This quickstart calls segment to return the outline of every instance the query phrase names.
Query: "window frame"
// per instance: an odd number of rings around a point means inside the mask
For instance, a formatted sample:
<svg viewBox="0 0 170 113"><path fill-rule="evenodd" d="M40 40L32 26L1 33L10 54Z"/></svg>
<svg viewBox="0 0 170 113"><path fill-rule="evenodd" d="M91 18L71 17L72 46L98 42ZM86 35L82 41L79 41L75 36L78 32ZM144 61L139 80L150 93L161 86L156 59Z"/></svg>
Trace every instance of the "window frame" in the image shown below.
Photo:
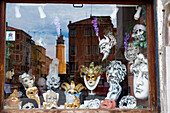
<svg viewBox="0 0 170 113"><path fill-rule="evenodd" d="M157 85L156 72L157 72L156 67L156 50L155 35L155 31L154 24L155 26L154 19L154 0L107 0L103 1L99 0L85 0L81 1L77 0L21 0L1 0L0 3L0 51L0 99L0 112L3 113L21 113L40 112L48 113L51 112L68 112L72 111L75 112L77 111L84 112L84 110L82 109L69 110L65 109L61 110L47 110L43 109L33 110L5 110L3 109L4 103L4 88L5 68L5 41L6 21L6 3L59 3L78 4L84 4L82 3L91 4L125 4L127 5L132 4L136 4L140 5L144 4L147 6L146 10L147 14L147 31L148 54L148 58L149 76L149 85L150 91L149 96L150 96L149 100L150 104L150 108L144 109L118 109L108 110L98 109L94 110L86 109L85 111L92 112L96 112L96 111L100 112L104 112L111 113L111 112L118 113L126 112L131 113L139 113L137 112L143 113L147 113L158 112L157 89Z"/></svg>

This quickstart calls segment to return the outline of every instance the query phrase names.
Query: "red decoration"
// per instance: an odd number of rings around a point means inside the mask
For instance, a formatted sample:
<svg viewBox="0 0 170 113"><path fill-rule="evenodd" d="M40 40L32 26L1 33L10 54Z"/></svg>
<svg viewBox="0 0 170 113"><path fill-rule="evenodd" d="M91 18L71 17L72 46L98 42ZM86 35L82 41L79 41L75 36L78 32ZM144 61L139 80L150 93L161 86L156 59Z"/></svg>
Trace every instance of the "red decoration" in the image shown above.
<svg viewBox="0 0 170 113"><path fill-rule="evenodd" d="M105 99L101 104L101 109L114 109L116 106L116 102L113 100Z"/></svg>

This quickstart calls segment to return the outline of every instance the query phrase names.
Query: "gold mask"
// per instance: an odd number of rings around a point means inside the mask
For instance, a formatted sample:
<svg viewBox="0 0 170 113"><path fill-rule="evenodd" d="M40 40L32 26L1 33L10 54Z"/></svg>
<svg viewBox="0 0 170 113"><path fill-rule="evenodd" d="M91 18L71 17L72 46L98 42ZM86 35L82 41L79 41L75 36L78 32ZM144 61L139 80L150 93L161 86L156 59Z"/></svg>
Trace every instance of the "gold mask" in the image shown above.
<svg viewBox="0 0 170 113"><path fill-rule="evenodd" d="M73 82L72 80L70 85L67 83L66 82L62 83L61 88L65 89L66 93L69 94L77 94L78 93L85 88L85 87L80 83L75 86L74 80Z"/></svg>
<svg viewBox="0 0 170 113"><path fill-rule="evenodd" d="M77 99L76 95L75 98L74 103L68 104L66 102L64 108L67 109L78 109L80 106L80 100L77 100Z"/></svg>
<svg viewBox="0 0 170 113"><path fill-rule="evenodd" d="M94 67L94 62L91 62L89 66L89 68L84 66L85 65L82 65L79 67L80 71L80 75L81 77L86 76L86 80L89 81L90 79L94 81L96 81L98 76L102 74L103 73L102 66L101 65Z"/></svg>
<svg viewBox="0 0 170 113"><path fill-rule="evenodd" d="M35 99L37 102L40 109L40 101L39 97L37 93L38 93L38 91L37 87L31 87L33 88L28 88L26 91L26 93L27 97L31 99Z"/></svg>
<svg viewBox="0 0 170 113"><path fill-rule="evenodd" d="M19 98L18 100L19 94L17 90L13 90L15 91L6 99L6 109L19 109L20 107L20 102L21 102Z"/></svg>

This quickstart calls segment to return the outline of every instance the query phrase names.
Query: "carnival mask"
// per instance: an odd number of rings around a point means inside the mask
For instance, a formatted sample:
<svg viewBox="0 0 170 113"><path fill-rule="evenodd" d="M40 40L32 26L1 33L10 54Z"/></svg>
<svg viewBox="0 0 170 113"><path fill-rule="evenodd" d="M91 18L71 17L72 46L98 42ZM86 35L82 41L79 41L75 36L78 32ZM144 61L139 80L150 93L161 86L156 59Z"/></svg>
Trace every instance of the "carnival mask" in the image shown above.
<svg viewBox="0 0 170 113"><path fill-rule="evenodd" d="M126 96L123 96L121 100L119 102L119 108L122 109L132 109L136 107L136 99L132 96L128 96L130 95Z"/></svg>
<svg viewBox="0 0 170 113"><path fill-rule="evenodd" d="M139 52L139 47L135 46L134 43L128 43L127 51L126 49L124 53L126 60L131 61L135 60L137 56L137 55Z"/></svg>
<svg viewBox="0 0 170 113"><path fill-rule="evenodd" d="M115 102L118 98L122 90L122 89L118 82L116 81L110 81L110 85L109 92L108 91L106 99L113 100L115 100Z"/></svg>
<svg viewBox="0 0 170 113"><path fill-rule="evenodd" d="M21 101L22 101L21 105L21 109L33 109L38 108L38 104L37 104L36 100L27 98L22 98Z"/></svg>
<svg viewBox="0 0 170 113"><path fill-rule="evenodd" d="M30 88L34 86L35 78L35 77L30 75L26 73L23 74L19 76L19 80L23 85L25 89Z"/></svg>
<svg viewBox="0 0 170 113"><path fill-rule="evenodd" d="M19 109L20 107L20 99L18 99L19 95L18 91L17 90L13 90L15 91L6 99L6 108L9 109Z"/></svg>
<svg viewBox="0 0 170 113"><path fill-rule="evenodd" d="M132 37L134 37L136 41L141 42L141 41L145 41L146 39L143 34L144 34L145 30L146 32L146 27L144 25L140 24L136 24L133 28L133 32Z"/></svg>
<svg viewBox="0 0 170 113"><path fill-rule="evenodd" d="M113 100L105 99L101 104L101 109L114 109L116 106L116 102Z"/></svg>
<svg viewBox="0 0 170 113"><path fill-rule="evenodd" d="M46 91L46 87L47 89L46 84L46 80L45 79L41 77L42 78L39 78L37 83L39 91L42 93L45 93Z"/></svg>
<svg viewBox="0 0 170 113"><path fill-rule="evenodd" d="M15 73L14 74L14 69L12 69L6 72L6 78L8 79L12 79L12 78Z"/></svg>
<svg viewBox="0 0 170 113"><path fill-rule="evenodd" d="M99 37L99 41L100 53L103 53L104 55L102 59L102 61L106 59L108 56L112 47L115 45L116 45L116 40L114 36L113 36L111 32L109 32L106 37L105 34L103 39L100 39L100 37Z"/></svg>
<svg viewBox="0 0 170 113"><path fill-rule="evenodd" d="M133 83L133 88L134 94L137 99L147 99L149 94L149 85L148 70L148 63L147 58L146 60L143 54L139 54L134 62L130 67L130 71L134 74Z"/></svg>
<svg viewBox="0 0 170 113"><path fill-rule="evenodd" d="M40 109L40 100L38 95L38 91L37 87L31 87L33 88L28 88L26 91L26 93L27 97L31 99L35 99L38 104L38 105Z"/></svg>
<svg viewBox="0 0 170 113"><path fill-rule="evenodd" d="M100 100L98 99L93 99L95 100L90 100L88 104L88 108L91 109L99 109L100 107Z"/></svg>
<svg viewBox="0 0 170 113"><path fill-rule="evenodd" d="M90 90L94 90L96 87L99 81L101 73L102 74L103 73L102 66L99 65L99 66L94 67L94 62L91 62L89 66L89 68L84 66L85 65L82 65L79 67L80 71L80 76L84 78L84 80L86 87Z"/></svg>
<svg viewBox="0 0 170 113"><path fill-rule="evenodd" d="M72 80L70 85L67 83L66 82L62 83L61 88L65 89L66 100L65 107L65 108L70 109L71 109L71 107L75 108L79 108L80 107L80 103L79 96L81 93L80 91L84 89L85 87L80 83L76 85L75 86L74 80L73 82Z"/></svg>
<svg viewBox="0 0 170 113"><path fill-rule="evenodd" d="M123 62L119 61L111 61L109 65L109 66L106 67L106 77L108 82L111 81L117 81L118 83L123 81L121 80L124 80L124 78L126 75L127 70L125 65L121 63Z"/></svg>
<svg viewBox="0 0 170 113"><path fill-rule="evenodd" d="M60 77L53 75L48 75L47 78L47 82L46 80L47 87L48 89L52 89L55 88L55 89L59 87L60 85Z"/></svg>
<svg viewBox="0 0 170 113"><path fill-rule="evenodd" d="M43 102L44 109L57 109L57 103L59 98L59 94L54 92L55 91L49 90L45 93L43 93L43 95L45 102Z"/></svg>

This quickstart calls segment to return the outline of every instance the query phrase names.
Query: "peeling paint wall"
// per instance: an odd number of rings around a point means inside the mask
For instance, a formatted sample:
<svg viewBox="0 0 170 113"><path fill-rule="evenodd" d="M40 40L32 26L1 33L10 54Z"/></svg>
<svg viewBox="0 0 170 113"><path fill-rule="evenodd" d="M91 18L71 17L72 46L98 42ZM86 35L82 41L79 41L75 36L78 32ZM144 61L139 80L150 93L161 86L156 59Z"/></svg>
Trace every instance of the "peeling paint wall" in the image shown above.
<svg viewBox="0 0 170 113"><path fill-rule="evenodd" d="M158 44L159 62L159 70L160 88L160 99L161 109L161 113L170 113L170 79L170 48L168 40L168 16L170 12L170 1L168 0L157 0L157 9L158 33ZM169 65L168 63L169 61Z"/></svg>

